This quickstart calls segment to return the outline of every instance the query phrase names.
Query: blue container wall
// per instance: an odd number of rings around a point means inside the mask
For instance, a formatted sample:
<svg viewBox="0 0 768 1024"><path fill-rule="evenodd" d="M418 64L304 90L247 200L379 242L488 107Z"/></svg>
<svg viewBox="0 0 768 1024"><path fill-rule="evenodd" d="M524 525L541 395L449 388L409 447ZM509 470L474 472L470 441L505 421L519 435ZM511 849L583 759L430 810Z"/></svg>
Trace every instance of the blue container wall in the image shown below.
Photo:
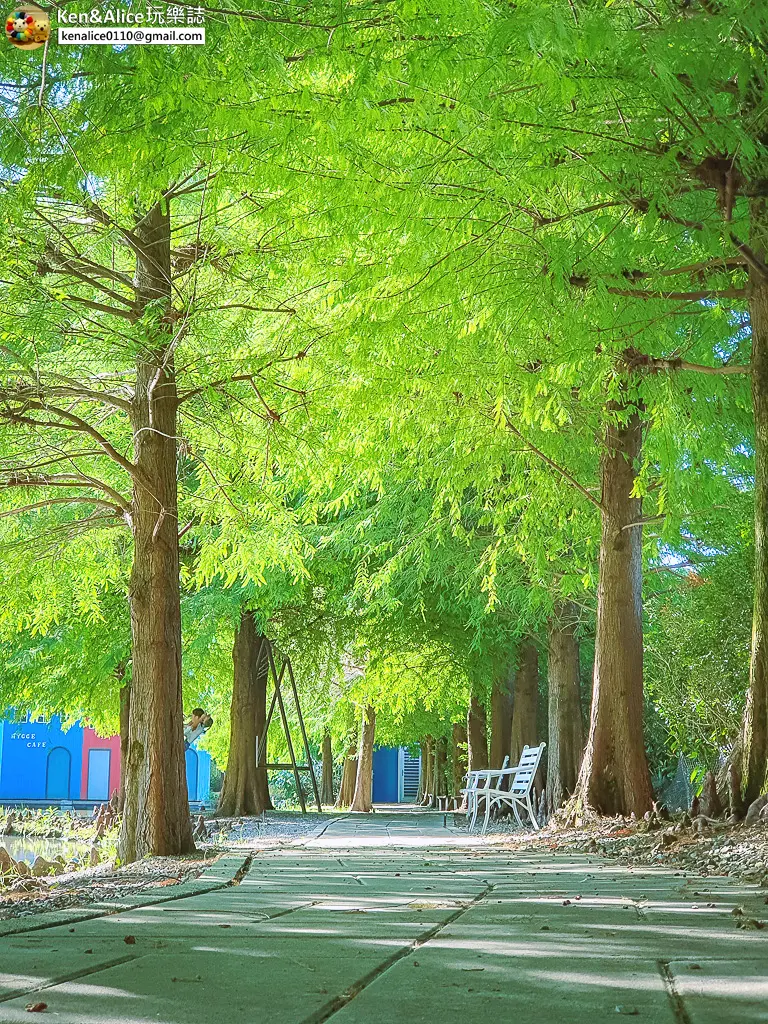
<svg viewBox="0 0 768 1024"><path fill-rule="evenodd" d="M64 732L59 715L54 717L48 722L23 720L18 722L5 721L0 726L0 803L4 798L14 799L45 800L49 785L57 794L57 799L76 800L80 798L83 738L81 726L77 723ZM48 760L54 750L53 759Z"/></svg>
<svg viewBox="0 0 768 1024"><path fill-rule="evenodd" d="M379 748L374 750L373 763L373 803L398 803L398 748Z"/></svg>
<svg viewBox="0 0 768 1024"><path fill-rule="evenodd" d="M185 752L186 777L188 798L190 802L207 802L210 797L211 758L209 752L190 747Z"/></svg>
<svg viewBox="0 0 768 1024"><path fill-rule="evenodd" d="M207 751L201 750L198 753L198 773L197 800L207 803L210 799L211 756Z"/></svg>
<svg viewBox="0 0 768 1024"><path fill-rule="evenodd" d="M63 731L59 715L47 722L30 721L26 718L20 722L0 721L0 805L4 799L38 801L50 800L52 804L65 800L87 799L87 788L82 791L83 727L78 723ZM210 798L211 756L206 750L187 751L187 782L189 799L194 802L207 802Z"/></svg>

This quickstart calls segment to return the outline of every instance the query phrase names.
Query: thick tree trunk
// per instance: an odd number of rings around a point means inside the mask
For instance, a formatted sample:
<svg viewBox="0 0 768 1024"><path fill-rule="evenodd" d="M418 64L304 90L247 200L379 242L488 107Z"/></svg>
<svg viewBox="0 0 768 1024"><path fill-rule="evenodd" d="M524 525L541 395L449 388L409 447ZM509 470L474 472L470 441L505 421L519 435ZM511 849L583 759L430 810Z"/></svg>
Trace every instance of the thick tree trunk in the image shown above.
<svg viewBox="0 0 768 1024"><path fill-rule="evenodd" d="M341 782L335 805L336 808L348 808L354 797L357 772L357 743L354 739L349 745L344 761Z"/></svg>
<svg viewBox="0 0 768 1024"><path fill-rule="evenodd" d="M124 766L127 762L129 746L129 729L130 707L131 687L129 683L120 687L119 696L119 712L120 746L121 766ZM119 799L119 809L122 814L125 802L125 781L126 775L125 770L121 767Z"/></svg>
<svg viewBox="0 0 768 1024"><path fill-rule="evenodd" d="M472 696L469 703L467 719L468 751L468 771L484 769L489 767L488 758L486 715L485 708L476 697Z"/></svg>
<svg viewBox="0 0 768 1024"><path fill-rule="evenodd" d="M322 805L330 806L334 805L333 766L332 741L330 732L326 730L323 737L322 752L322 768L321 801Z"/></svg>
<svg viewBox="0 0 768 1024"><path fill-rule="evenodd" d="M257 764L255 781L259 801L265 811L274 809L269 790L267 764L269 760L267 745L268 739L266 732L267 728L267 692L269 680L269 663L266 650L262 648L259 652L259 658L254 667L255 674L255 702L256 734L259 738L259 747L257 751Z"/></svg>
<svg viewBox="0 0 768 1024"><path fill-rule="evenodd" d="M447 769L448 765L448 740L446 736L442 736L437 738L435 746L435 783L434 794L436 798L446 797L448 793Z"/></svg>
<svg viewBox="0 0 768 1024"><path fill-rule="evenodd" d="M505 757L511 753L513 697L512 690L512 676L509 668L505 667L498 675L494 682L491 698L491 735L489 759L489 768L501 768Z"/></svg>
<svg viewBox="0 0 768 1024"><path fill-rule="evenodd" d="M549 625L548 676L549 699L548 704L548 728L547 809L550 814L559 808L575 790L584 746L584 732L580 700L579 645L576 635L577 617L572 606L566 605L557 609Z"/></svg>
<svg viewBox="0 0 768 1024"><path fill-rule="evenodd" d="M538 709L538 652L535 644L531 641L526 641L521 644L518 654L518 664L514 686L514 699L511 742L511 764L516 766L525 745L534 746L538 743L537 713Z"/></svg>
<svg viewBox="0 0 768 1024"><path fill-rule="evenodd" d="M632 496L642 441L642 423L635 409L624 424L608 423L602 463L602 529L600 553L595 660L589 735L575 795L574 810L589 809L605 815L634 813L639 817L652 808L652 792L643 736L642 540L641 500Z"/></svg>
<svg viewBox="0 0 768 1024"><path fill-rule="evenodd" d="M372 796L373 762L373 754L375 735L375 711L373 707L365 706L363 713L363 721L354 797L351 805L350 810L360 812L369 812L373 811Z"/></svg>
<svg viewBox="0 0 768 1024"><path fill-rule="evenodd" d="M465 725L454 723L452 730L452 795L458 798L464 785L465 777L467 773L467 733Z"/></svg>
<svg viewBox="0 0 768 1024"><path fill-rule="evenodd" d="M422 746L422 795L421 804L425 806L430 806L434 803L435 783L435 777L434 773L435 761L435 739L431 736L426 736L423 741Z"/></svg>
<svg viewBox="0 0 768 1024"><path fill-rule="evenodd" d="M425 786L428 756L426 740L422 739L419 744L420 748L420 767L419 786L416 801L417 804L421 804L424 799L426 791Z"/></svg>
<svg viewBox="0 0 768 1024"><path fill-rule="evenodd" d="M257 740L264 728L268 666L265 648L266 638L259 632L253 612L244 610L235 633L233 649L233 687L231 704L229 757L217 814L225 817L259 815L270 806L266 768L257 766Z"/></svg>
<svg viewBox="0 0 768 1024"><path fill-rule="evenodd" d="M165 309L161 321L146 328L138 348L135 391L131 414L135 472L133 489L132 520L134 548L129 592L132 634L132 689L129 750L125 763L125 801L118 850L119 859L126 864L147 855L176 855L194 851L188 802L183 741L183 724L177 486L177 424L178 404L173 353L174 318L171 303L171 226L166 202L154 205L133 230L140 247L136 260L136 292L139 309Z"/></svg>
<svg viewBox="0 0 768 1024"><path fill-rule="evenodd" d="M742 738L742 773L747 805L768 789L768 283L758 271L750 269L750 295L749 306L752 336L751 379L755 434L755 471L754 494L755 525L753 623L750 679ZM751 200L751 222L750 245L761 261L768 260L768 202L761 198Z"/></svg>

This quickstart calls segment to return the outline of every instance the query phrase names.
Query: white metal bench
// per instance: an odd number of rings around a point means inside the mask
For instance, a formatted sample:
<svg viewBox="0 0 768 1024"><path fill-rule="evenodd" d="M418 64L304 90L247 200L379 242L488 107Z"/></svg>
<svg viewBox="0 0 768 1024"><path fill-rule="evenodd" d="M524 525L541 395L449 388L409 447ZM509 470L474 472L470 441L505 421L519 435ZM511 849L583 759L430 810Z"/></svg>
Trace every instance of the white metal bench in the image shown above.
<svg viewBox="0 0 768 1024"><path fill-rule="evenodd" d="M476 798L478 802L481 797L485 799L485 815L482 833L486 833L492 808L505 804L511 807L520 826L525 827L519 813L519 808L526 810L534 830L540 829L533 806L532 795L536 775L546 744L542 743L536 747L524 746L519 763L515 768L505 770L502 774L514 774L508 790L490 786L490 779L487 788L477 790ZM473 819L471 828L475 824Z"/></svg>
<svg viewBox="0 0 768 1024"><path fill-rule="evenodd" d="M479 806L479 794L481 795L491 787L491 778L500 778L514 769L507 768L510 756L506 755L501 769L478 769L468 772L466 779L466 787L460 791L466 797L467 805L467 815L470 819L469 831L473 829L477 817Z"/></svg>

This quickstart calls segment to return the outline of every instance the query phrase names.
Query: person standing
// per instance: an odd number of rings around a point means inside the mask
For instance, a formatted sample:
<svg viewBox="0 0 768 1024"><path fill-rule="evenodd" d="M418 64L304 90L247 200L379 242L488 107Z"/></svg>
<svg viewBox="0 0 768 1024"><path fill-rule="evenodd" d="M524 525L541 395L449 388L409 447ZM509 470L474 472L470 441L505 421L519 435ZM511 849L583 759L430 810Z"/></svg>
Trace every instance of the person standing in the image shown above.
<svg viewBox="0 0 768 1024"><path fill-rule="evenodd" d="M196 708L192 710L190 717L184 724L184 740L185 750L189 749L213 724L213 719L201 708Z"/></svg>

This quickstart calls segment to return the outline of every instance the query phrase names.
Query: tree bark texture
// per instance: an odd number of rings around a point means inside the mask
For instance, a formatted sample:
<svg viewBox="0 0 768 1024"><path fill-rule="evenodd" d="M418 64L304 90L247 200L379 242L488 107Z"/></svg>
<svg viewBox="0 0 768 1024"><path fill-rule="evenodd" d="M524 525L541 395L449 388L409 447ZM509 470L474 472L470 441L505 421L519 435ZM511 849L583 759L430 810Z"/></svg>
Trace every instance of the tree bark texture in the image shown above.
<svg viewBox="0 0 768 1024"><path fill-rule="evenodd" d="M489 768L501 768L505 757L511 754L512 731L513 695L512 691L513 681L512 670L506 666L497 676L494 682L491 697L491 735L489 759Z"/></svg>
<svg viewBox="0 0 768 1024"><path fill-rule="evenodd" d="M266 713L266 693L268 677L267 640L259 631L253 611L243 610L235 635L233 649L233 687L231 705L229 758L217 812L220 817L258 815L271 806L268 789L266 767L257 765L257 739L264 732Z"/></svg>
<svg viewBox="0 0 768 1024"><path fill-rule="evenodd" d="M121 765L125 765L127 761L129 748L129 729L131 688L130 683L120 686L119 695L119 713L120 745ZM119 799L119 809L122 814L125 802L125 783L126 773L121 769Z"/></svg>
<svg viewBox="0 0 768 1024"><path fill-rule="evenodd" d="M536 646L531 640L526 640L520 646L518 654L518 665L515 677L511 742L510 746L511 764L516 766L525 745L534 746L538 745L538 729L537 720L539 689L538 668L538 651Z"/></svg>
<svg viewBox="0 0 768 1024"><path fill-rule="evenodd" d="M435 748L435 777L434 794L436 798L448 796L448 780L447 776L448 760L448 740L446 736L441 736L436 739Z"/></svg>
<svg viewBox="0 0 768 1024"><path fill-rule="evenodd" d="M171 226L167 201L160 201L133 228L139 247L136 259L135 289L139 308L145 311L151 304L163 313L158 323L147 327L136 360L136 384L131 413L135 472L131 515L134 547L129 591L132 635L132 694L130 711L128 755L125 762L125 802L117 854L124 864L148 855L176 855L194 851L188 801L183 740L183 723L177 485L177 426L178 402L173 352L174 328L171 301Z"/></svg>
<svg viewBox="0 0 768 1024"><path fill-rule="evenodd" d="M422 764L421 768L422 786L422 797L420 803L425 806L431 806L434 801L434 797L435 777L434 773L435 761L435 739L431 736L425 736L422 742Z"/></svg>
<svg viewBox="0 0 768 1024"><path fill-rule="evenodd" d="M423 802L425 794L425 780L428 754L427 753L426 741L422 739L419 744L420 750L420 765L419 786L416 801L417 805Z"/></svg>
<svg viewBox="0 0 768 1024"><path fill-rule="evenodd" d="M375 711L373 707L365 706L363 713L363 718L360 747L354 796L350 809L351 811L368 812L373 811L372 796L373 762L373 755L375 735Z"/></svg>
<svg viewBox="0 0 768 1024"><path fill-rule="evenodd" d="M753 621L750 678L742 738L742 775L747 805L768 789L768 283L758 271L750 268L750 291L749 308L752 334L751 383L755 431L755 470L754 493L755 530ZM750 246L761 261L768 261L768 202L763 198L751 200L751 221Z"/></svg>
<svg viewBox="0 0 768 1024"><path fill-rule="evenodd" d="M621 424L609 419L601 462L602 492L601 534L594 675L589 734L578 782L574 810L589 809L605 815L642 815L652 807L652 792L643 734L642 537L641 500L633 496L637 462L642 448L642 424L637 410L612 410L624 413L625 421Z"/></svg>
<svg viewBox="0 0 768 1024"><path fill-rule="evenodd" d="M357 740L352 740L349 745L344 760L341 783L335 805L336 808L348 808L351 804L354 797L357 774Z"/></svg>
<svg viewBox="0 0 768 1024"><path fill-rule="evenodd" d="M468 770L473 771L488 768L487 728L485 706L473 695L469 703L467 719L468 751Z"/></svg>
<svg viewBox="0 0 768 1024"><path fill-rule="evenodd" d="M464 785L467 772L467 733L465 725L454 723L452 730L452 756L451 760L452 774L452 784L451 791L453 796L458 798Z"/></svg>
<svg viewBox="0 0 768 1024"><path fill-rule="evenodd" d="M334 804L333 765L332 742L330 732L326 730L323 737L322 754L321 805L331 806Z"/></svg>
<svg viewBox="0 0 768 1024"><path fill-rule="evenodd" d="M580 700L579 645L576 635L577 618L573 606L566 605L557 609L549 624L548 647L548 692L547 808L550 814L562 806L575 790L584 746L584 731Z"/></svg>

